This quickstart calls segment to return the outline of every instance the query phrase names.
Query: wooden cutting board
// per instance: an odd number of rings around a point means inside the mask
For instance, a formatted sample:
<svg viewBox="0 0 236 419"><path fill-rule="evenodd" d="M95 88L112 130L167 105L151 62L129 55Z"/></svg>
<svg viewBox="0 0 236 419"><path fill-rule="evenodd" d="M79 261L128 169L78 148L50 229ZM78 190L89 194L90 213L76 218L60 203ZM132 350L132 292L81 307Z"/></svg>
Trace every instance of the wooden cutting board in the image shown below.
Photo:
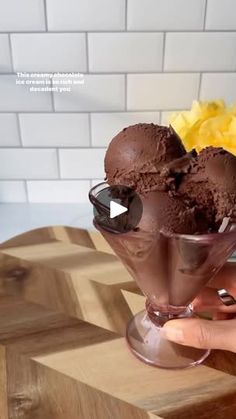
<svg viewBox="0 0 236 419"><path fill-rule="evenodd" d="M134 357L128 350L124 336L126 325L131 316L143 308L144 298L125 269L99 234L67 227L49 227L35 230L12 239L0 245L0 419L123 419L166 418L170 419L213 418L236 419L236 354L214 351L204 365L185 370L171 371L147 366Z"/></svg>

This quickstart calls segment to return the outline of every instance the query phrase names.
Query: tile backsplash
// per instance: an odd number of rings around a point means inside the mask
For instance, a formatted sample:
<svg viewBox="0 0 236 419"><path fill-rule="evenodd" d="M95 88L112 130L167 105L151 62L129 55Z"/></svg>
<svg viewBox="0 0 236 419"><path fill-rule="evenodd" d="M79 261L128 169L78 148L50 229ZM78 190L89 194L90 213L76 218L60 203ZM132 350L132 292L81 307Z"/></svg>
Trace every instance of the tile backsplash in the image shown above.
<svg viewBox="0 0 236 419"><path fill-rule="evenodd" d="M236 13L235 0L7 0L0 0L0 202L86 202L88 188L103 177L103 161L105 150L111 138L123 127L139 122L160 122L166 124L172 111L190 108L193 99L211 100L222 97L228 104L236 102ZM16 85L16 72L80 72L84 74L84 84L74 85L71 93L43 92L32 93L22 85Z"/></svg>

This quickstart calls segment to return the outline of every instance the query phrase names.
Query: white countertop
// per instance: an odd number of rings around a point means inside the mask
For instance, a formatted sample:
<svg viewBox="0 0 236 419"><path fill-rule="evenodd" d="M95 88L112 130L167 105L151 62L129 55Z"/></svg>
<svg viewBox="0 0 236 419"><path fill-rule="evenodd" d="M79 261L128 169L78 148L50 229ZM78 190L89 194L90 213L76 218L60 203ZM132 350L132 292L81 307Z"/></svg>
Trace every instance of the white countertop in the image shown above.
<svg viewBox="0 0 236 419"><path fill-rule="evenodd" d="M92 207L89 203L81 204L53 204L13 203L9 204L0 204L0 242L3 242L15 236L36 228L47 226L59 225L77 227L89 229L93 229L92 218L93 220Z"/></svg>

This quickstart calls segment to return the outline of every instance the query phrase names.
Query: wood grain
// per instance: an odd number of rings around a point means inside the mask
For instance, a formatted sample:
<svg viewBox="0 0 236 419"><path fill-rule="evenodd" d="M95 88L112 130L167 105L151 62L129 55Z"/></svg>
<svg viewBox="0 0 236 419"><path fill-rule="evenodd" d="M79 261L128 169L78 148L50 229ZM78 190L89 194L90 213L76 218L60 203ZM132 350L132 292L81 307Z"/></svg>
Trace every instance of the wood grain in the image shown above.
<svg viewBox="0 0 236 419"><path fill-rule="evenodd" d="M66 227L52 227L33 231L10 240L0 248L0 419L144 419L148 418L187 419L235 418L236 402L236 355L220 351L214 351L204 365L187 370L171 371L150 367L137 360L128 350L124 336L126 324L132 315L144 307L144 298L125 269L98 234Z"/></svg>
<svg viewBox="0 0 236 419"><path fill-rule="evenodd" d="M5 347L0 345L0 405L1 419L8 419L8 412L7 393L7 384L6 357L6 351Z"/></svg>
<svg viewBox="0 0 236 419"><path fill-rule="evenodd" d="M52 309L67 313L68 315L80 318L102 327L125 334L126 325L132 315L131 311L123 295L121 290L134 291L138 288L128 273L114 255L109 254L86 247L66 242L57 241L53 242L39 243L2 249L0 256L2 269L2 274L0 278L0 287L4 288L6 292L17 294L28 301L32 301ZM15 272L19 272L17 279L12 278Z"/></svg>

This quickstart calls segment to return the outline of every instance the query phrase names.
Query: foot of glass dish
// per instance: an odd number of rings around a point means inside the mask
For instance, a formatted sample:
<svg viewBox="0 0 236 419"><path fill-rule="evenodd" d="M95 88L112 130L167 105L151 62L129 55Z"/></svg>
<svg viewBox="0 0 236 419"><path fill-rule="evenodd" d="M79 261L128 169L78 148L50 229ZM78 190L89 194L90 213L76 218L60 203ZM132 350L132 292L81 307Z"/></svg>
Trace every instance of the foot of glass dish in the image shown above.
<svg viewBox="0 0 236 419"><path fill-rule="evenodd" d="M177 369L186 368L200 364L206 359L210 352L210 350L198 349L181 345L168 341L160 332L162 326L158 326L157 322L153 323L149 317L146 310L144 310L137 314L132 318L127 327L126 338L129 347L134 354L145 363L155 366L170 369ZM161 319L160 324L163 324L163 319ZM190 317L196 317L193 313ZM156 318L158 319L158 314Z"/></svg>

